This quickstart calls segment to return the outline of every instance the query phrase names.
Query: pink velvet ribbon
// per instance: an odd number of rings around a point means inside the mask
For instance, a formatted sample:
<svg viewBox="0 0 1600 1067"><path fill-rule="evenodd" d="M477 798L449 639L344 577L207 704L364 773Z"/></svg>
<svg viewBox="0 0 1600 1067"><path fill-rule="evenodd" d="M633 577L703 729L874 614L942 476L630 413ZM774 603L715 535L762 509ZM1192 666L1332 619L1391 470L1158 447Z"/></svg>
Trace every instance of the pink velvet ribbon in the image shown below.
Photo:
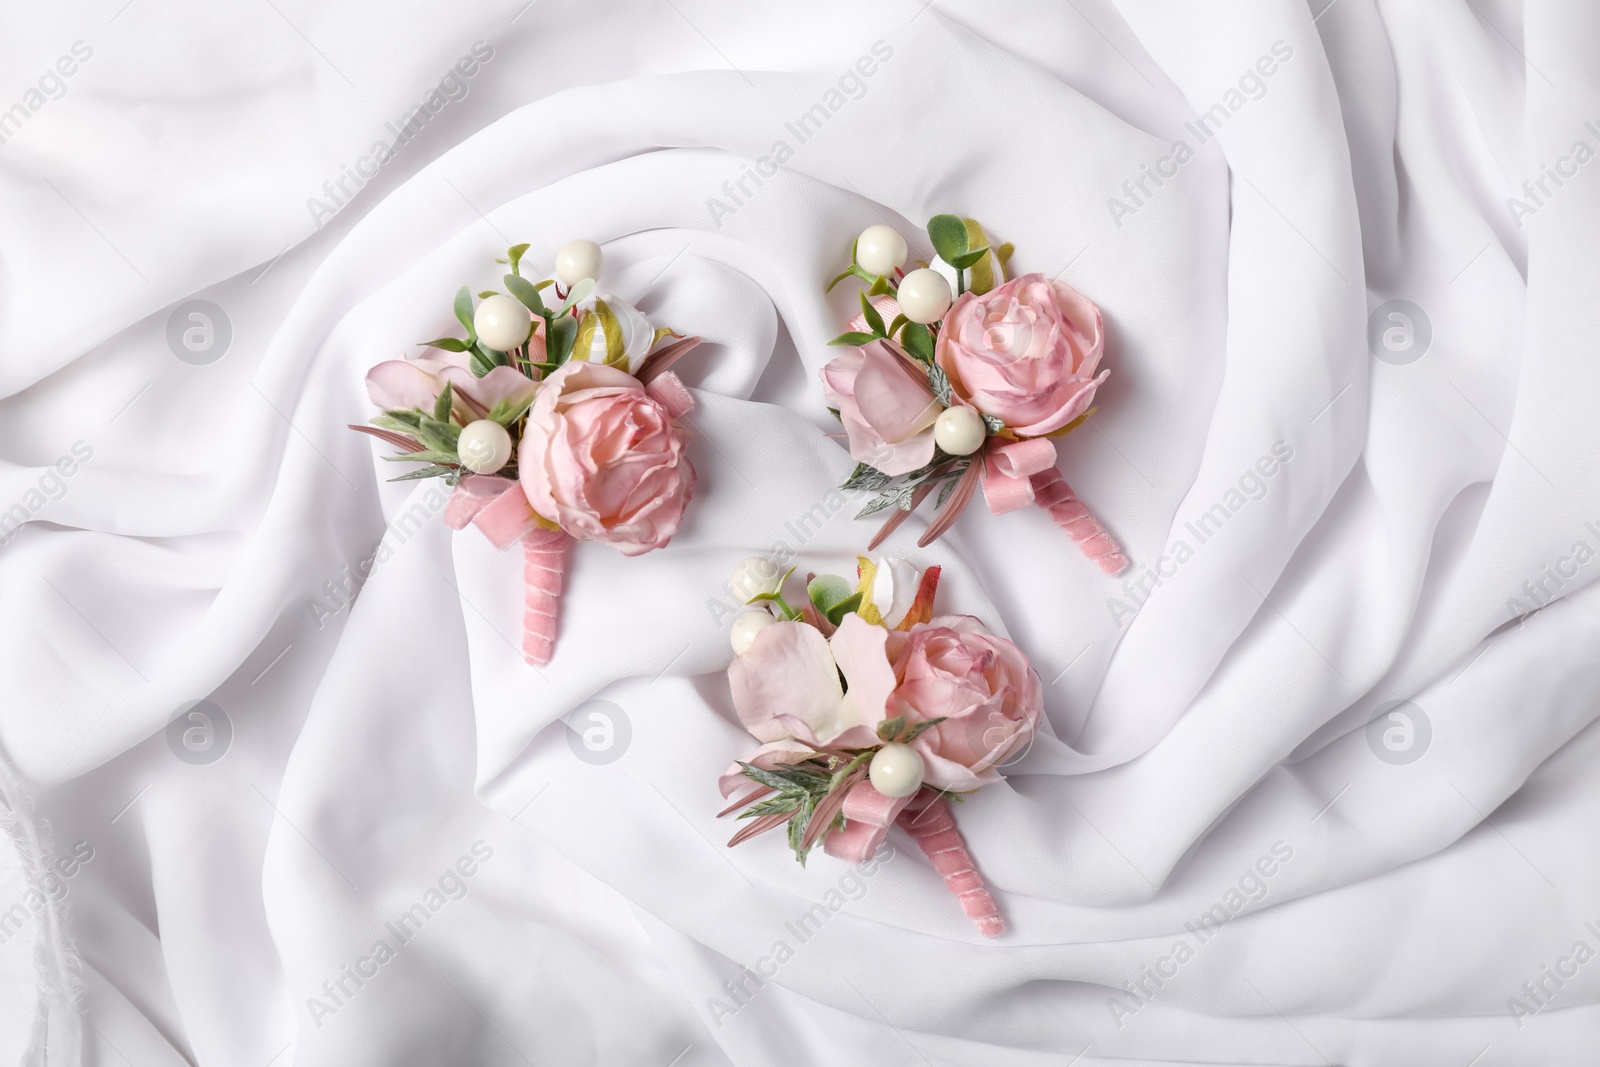
<svg viewBox="0 0 1600 1067"><path fill-rule="evenodd" d="M903 798L889 798L878 792L868 780L852 786L841 809L846 821L842 829L831 832L823 842L826 853L856 865L873 856L883 843L891 826L897 823L912 836L983 936L992 938L1005 931L1005 923L954 822L946 798L929 788Z"/></svg>
<svg viewBox="0 0 1600 1067"><path fill-rule="evenodd" d="M542 527L519 483L506 478L473 475L462 479L445 507L445 523L452 529L461 529L470 524L478 528L495 547L503 550L520 541L524 547L524 590L523 653L526 662L535 667L547 665L551 660L559 619L560 596L573 539L567 533Z"/></svg>
<svg viewBox="0 0 1600 1067"><path fill-rule="evenodd" d="M1043 437L990 445L984 456L983 489L985 500L993 513L1000 514L1019 509L1033 503L1035 494L1029 477L1054 466L1056 459L1055 443Z"/></svg>
<svg viewBox="0 0 1600 1067"><path fill-rule="evenodd" d="M1128 567L1129 561L1116 542L1080 500L1055 467L1031 474L1032 491L1037 503L1044 508L1053 520L1106 575L1115 576Z"/></svg>

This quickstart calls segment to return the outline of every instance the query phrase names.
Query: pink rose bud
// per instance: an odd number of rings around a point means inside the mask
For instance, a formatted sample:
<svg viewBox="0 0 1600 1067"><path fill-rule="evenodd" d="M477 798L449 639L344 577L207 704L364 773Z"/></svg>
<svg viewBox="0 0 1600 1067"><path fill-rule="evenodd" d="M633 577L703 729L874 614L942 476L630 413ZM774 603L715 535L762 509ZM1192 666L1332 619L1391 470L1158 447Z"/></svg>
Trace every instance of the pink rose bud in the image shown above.
<svg viewBox="0 0 1600 1067"><path fill-rule="evenodd" d="M518 472L523 489L533 509L574 536L606 542L629 556L666 546L677 529L696 484L696 475L687 455L688 434L633 376L613 367L582 361L569 361L540 384L519 447Z"/></svg>
<svg viewBox="0 0 1600 1067"><path fill-rule="evenodd" d="M1018 436L1042 436L1060 429L1088 410L1098 386L1110 372L1095 374L1105 346L1101 315L1096 305L1064 283L1048 281L1041 273L1021 276L981 295L968 292L959 298L945 317L934 357L951 382L953 393L985 414L998 418Z"/></svg>

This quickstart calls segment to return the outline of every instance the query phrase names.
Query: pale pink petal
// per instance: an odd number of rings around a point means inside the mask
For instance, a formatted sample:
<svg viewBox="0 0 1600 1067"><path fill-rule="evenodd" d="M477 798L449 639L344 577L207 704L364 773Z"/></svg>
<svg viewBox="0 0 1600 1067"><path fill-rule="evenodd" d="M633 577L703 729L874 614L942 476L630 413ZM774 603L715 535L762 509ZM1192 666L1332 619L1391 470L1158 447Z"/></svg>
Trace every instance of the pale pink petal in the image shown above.
<svg viewBox="0 0 1600 1067"><path fill-rule="evenodd" d="M431 409L442 387L438 379L412 361L394 360L378 364L369 370L366 381L369 397L375 405L384 410L416 408Z"/></svg>
<svg viewBox="0 0 1600 1067"><path fill-rule="evenodd" d="M832 653L826 640L815 628L800 622L782 621L760 630L750 648L731 663L728 672L733 701L742 723L760 741L771 742L793 737L809 742L824 743L809 726L814 722L824 722L836 715L843 693Z"/></svg>

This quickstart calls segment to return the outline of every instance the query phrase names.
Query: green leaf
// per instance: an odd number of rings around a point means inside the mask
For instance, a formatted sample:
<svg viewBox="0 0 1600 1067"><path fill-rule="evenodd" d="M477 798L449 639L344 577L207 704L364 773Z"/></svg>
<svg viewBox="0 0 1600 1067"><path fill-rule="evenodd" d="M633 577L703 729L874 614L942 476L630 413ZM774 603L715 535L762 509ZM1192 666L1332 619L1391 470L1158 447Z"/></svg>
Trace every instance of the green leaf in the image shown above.
<svg viewBox="0 0 1600 1067"><path fill-rule="evenodd" d="M485 290L479 292L477 295L479 299L486 299L491 296L499 295L497 291L493 290Z"/></svg>
<svg viewBox="0 0 1600 1067"><path fill-rule="evenodd" d="M875 750L870 749L859 752L854 758L834 772L829 781L828 788L829 793L839 789L856 769L875 755Z"/></svg>
<svg viewBox="0 0 1600 1067"><path fill-rule="evenodd" d="M906 322L900 336L902 345L910 354L924 363L931 364L934 358L934 344L932 336L926 324Z"/></svg>
<svg viewBox="0 0 1600 1067"><path fill-rule="evenodd" d="M942 507L955 488L959 481L959 474L965 472L967 466L963 466L952 472L952 476L947 479L939 492L935 507Z"/></svg>
<svg viewBox="0 0 1600 1067"><path fill-rule="evenodd" d="M453 455L455 454L460 429L448 422L424 416L417 431L417 437L427 448Z"/></svg>
<svg viewBox="0 0 1600 1067"><path fill-rule="evenodd" d="M1003 430L1005 425L1002 420L990 415L980 413L980 417L984 423L989 434L995 434L999 433Z"/></svg>
<svg viewBox="0 0 1600 1067"><path fill-rule="evenodd" d="M825 288L825 293L828 293L842 281L854 275L854 271L848 269L832 279Z"/></svg>
<svg viewBox="0 0 1600 1067"><path fill-rule="evenodd" d="M930 361L926 365L929 386L937 401L945 407L949 407L952 399L951 386L947 376L942 368L935 362Z"/></svg>
<svg viewBox="0 0 1600 1067"><path fill-rule="evenodd" d="M873 334L858 332L846 332L827 343L832 346L845 345L858 347L872 342L877 338Z"/></svg>
<svg viewBox="0 0 1600 1067"><path fill-rule="evenodd" d="M420 420L424 415L420 408L396 409L386 411L381 415L370 420L373 425L407 434L414 433L420 424Z"/></svg>
<svg viewBox="0 0 1600 1067"><path fill-rule="evenodd" d="M504 426L508 426L520 419L530 407L535 395L530 392L526 398L514 404L507 399L498 400L489 413L487 418Z"/></svg>
<svg viewBox="0 0 1600 1067"><path fill-rule="evenodd" d="M442 422L448 422L450 418L453 390L450 383L446 381L435 402L433 412L433 419Z"/></svg>
<svg viewBox="0 0 1600 1067"><path fill-rule="evenodd" d="M841 576L829 574L815 576L807 585L807 595L816 609L836 625L840 620L832 617L836 607L854 597L856 604L859 605L859 595L850 582Z"/></svg>
<svg viewBox="0 0 1600 1067"><path fill-rule="evenodd" d="M422 451L389 455L380 457L386 461L399 462L421 462L438 464L457 465L459 461L458 455L453 451L448 452L426 449Z"/></svg>
<svg viewBox="0 0 1600 1067"><path fill-rule="evenodd" d="M886 336L884 322L880 314L868 299L865 292L860 292L859 298L865 320L868 326L872 331L874 336Z"/></svg>
<svg viewBox="0 0 1600 1067"><path fill-rule="evenodd" d="M473 304L471 290L466 286L462 286L456 295L454 303L454 311L457 318L468 331L469 339L476 340Z"/></svg>
<svg viewBox="0 0 1600 1067"><path fill-rule="evenodd" d="M563 316L549 322L549 337L547 351L550 357L550 362L559 365L567 361L572 351L578 328L577 320L570 316Z"/></svg>
<svg viewBox="0 0 1600 1067"><path fill-rule="evenodd" d="M808 850L801 847L805 831L813 814L814 800L808 795L802 802L799 811L789 821L787 825L789 847L795 854L801 865L805 865Z"/></svg>
<svg viewBox="0 0 1600 1067"><path fill-rule="evenodd" d="M954 260L968 251L969 241L967 228L963 218L951 214L939 214L928 221L927 230L931 242L938 256L947 263L954 265Z"/></svg>
<svg viewBox="0 0 1600 1067"><path fill-rule="evenodd" d="M825 772L805 769L802 765L780 765L770 770L740 761L739 765L743 773L759 783L788 794L825 792L829 777Z"/></svg>
<svg viewBox="0 0 1600 1067"><path fill-rule="evenodd" d="M565 314L573 307L589 296L595 289L595 279L581 279L570 289L557 314Z"/></svg>
<svg viewBox="0 0 1600 1067"><path fill-rule="evenodd" d="M904 314L898 314L891 322L886 332L889 337L894 337L909 321Z"/></svg>
<svg viewBox="0 0 1600 1067"><path fill-rule="evenodd" d="M877 728L877 736L886 743L891 743L896 741L906 722L904 716L898 716L880 723Z"/></svg>
<svg viewBox="0 0 1600 1067"><path fill-rule="evenodd" d="M911 728L907 735L903 740L903 743L910 743L926 731L946 721L946 717L937 717L916 723Z"/></svg>
<svg viewBox="0 0 1600 1067"><path fill-rule="evenodd" d="M989 247L985 245L967 252L947 261L953 267L963 270L971 267L982 259L989 251Z"/></svg>
<svg viewBox="0 0 1600 1067"><path fill-rule="evenodd" d="M507 255L507 261L511 268L514 275L520 276L519 264L521 259L530 247L527 242L509 247Z"/></svg>
<svg viewBox="0 0 1600 1067"><path fill-rule="evenodd" d="M893 481L893 476L888 475L863 462L858 462L840 488L846 490L875 491L885 488Z"/></svg>
<svg viewBox="0 0 1600 1067"><path fill-rule="evenodd" d="M503 280L509 293L521 302L534 313L544 317L549 314L539 294L538 288L516 274L507 274Z"/></svg>
<svg viewBox="0 0 1600 1067"><path fill-rule="evenodd" d="M886 294L892 291L891 284L886 276L879 275L867 290L865 295L872 296Z"/></svg>
<svg viewBox="0 0 1600 1067"><path fill-rule="evenodd" d="M913 490L912 486L903 486L883 492L870 501L856 514L856 518L862 518L882 511L892 507L908 511L911 507L911 498Z"/></svg>
<svg viewBox="0 0 1600 1067"><path fill-rule="evenodd" d="M435 465L418 469L387 480L394 482L409 480L414 480L432 477L449 477L458 474L457 468Z"/></svg>
<svg viewBox="0 0 1600 1067"><path fill-rule="evenodd" d="M756 818L772 814L797 811L803 801L798 795L780 794L753 803L739 814L738 819Z"/></svg>
<svg viewBox="0 0 1600 1067"><path fill-rule="evenodd" d="M421 345L459 353L469 351L469 343L460 339L449 337L444 337L433 340L422 342Z"/></svg>

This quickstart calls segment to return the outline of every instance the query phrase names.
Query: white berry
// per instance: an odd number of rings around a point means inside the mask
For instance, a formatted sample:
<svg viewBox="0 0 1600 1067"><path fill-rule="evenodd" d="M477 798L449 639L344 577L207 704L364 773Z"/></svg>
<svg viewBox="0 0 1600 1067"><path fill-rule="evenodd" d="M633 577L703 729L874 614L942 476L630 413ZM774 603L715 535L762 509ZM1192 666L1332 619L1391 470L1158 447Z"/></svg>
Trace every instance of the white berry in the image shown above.
<svg viewBox="0 0 1600 1067"><path fill-rule="evenodd" d="M927 324L940 320L951 306L953 299L951 289L945 278L936 271L926 268L919 268L906 274L898 286L897 299L902 311L911 322Z"/></svg>
<svg viewBox="0 0 1600 1067"><path fill-rule="evenodd" d="M733 622L730 634L730 643L735 655L742 655L750 648L760 631L780 620L766 611L753 610L741 613Z"/></svg>
<svg viewBox="0 0 1600 1067"><path fill-rule="evenodd" d="M896 268L903 266L907 262L908 248L905 239L892 227L881 223L869 227L860 234L856 246L857 264L867 273L875 275L886 275Z"/></svg>
<svg viewBox="0 0 1600 1067"><path fill-rule="evenodd" d="M485 298L479 305L474 316L474 328L479 340L490 349L502 352L510 351L525 342L530 335L532 323L530 311L516 299L502 294L495 294Z"/></svg>
<svg viewBox="0 0 1600 1067"><path fill-rule="evenodd" d="M598 280L602 264L601 248L592 240L578 239L566 243L557 252L555 270L558 280L569 288L583 279Z"/></svg>
<svg viewBox="0 0 1600 1067"><path fill-rule="evenodd" d="M457 453L463 466L477 474L491 474L503 468L509 460L512 452L512 443L508 431L497 422L487 419L480 419L470 423L461 430L457 442Z"/></svg>
<svg viewBox="0 0 1600 1067"><path fill-rule="evenodd" d="M987 435L987 428L978 412L969 407L958 405L947 408L939 414L934 424L934 442L939 449L952 456L970 455L981 447Z"/></svg>
<svg viewBox="0 0 1600 1067"><path fill-rule="evenodd" d="M753 556L740 561L735 567L730 577L730 587L735 597L742 603L749 603L755 596L778 592L783 574L772 561L762 557Z"/></svg>
<svg viewBox="0 0 1600 1067"><path fill-rule="evenodd" d="M892 798L908 797L922 786L924 775L924 764L920 755L910 746L900 743L889 743L880 748L870 761L869 778L874 788L882 795Z"/></svg>

